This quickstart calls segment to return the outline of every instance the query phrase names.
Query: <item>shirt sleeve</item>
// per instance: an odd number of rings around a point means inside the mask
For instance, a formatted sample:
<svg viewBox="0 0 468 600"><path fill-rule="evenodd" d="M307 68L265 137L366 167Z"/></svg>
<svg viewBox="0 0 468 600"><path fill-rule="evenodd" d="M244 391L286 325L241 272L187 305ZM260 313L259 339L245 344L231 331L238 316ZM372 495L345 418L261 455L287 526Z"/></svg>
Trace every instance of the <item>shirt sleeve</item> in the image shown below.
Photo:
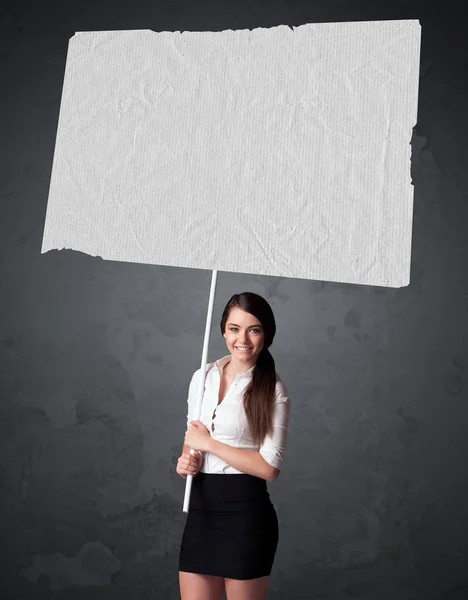
<svg viewBox="0 0 468 600"><path fill-rule="evenodd" d="M274 403L273 424L273 431L272 435L267 435L259 449L260 454L264 460L274 467L279 468L284 457L287 440L288 429L290 417L290 412L291 400L283 393L277 392Z"/></svg>
<svg viewBox="0 0 468 600"><path fill-rule="evenodd" d="M187 429L189 428L191 420L194 420L194 414L196 399L196 393L197 391L195 382L197 377L197 373L202 371L199 368L193 375L189 385L189 388L187 402L188 406L187 409Z"/></svg>
<svg viewBox="0 0 468 600"><path fill-rule="evenodd" d="M201 367L195 371L192 377L189 387L187 402L188 405L187 410L187 430L190 425L190 421L196 419L195 411L196 413L197 396L199 388L201 381ZM206 380L208 376L208 373L212 367L212 363L208 363L206 367L205 384L206 388Z"/></svg>

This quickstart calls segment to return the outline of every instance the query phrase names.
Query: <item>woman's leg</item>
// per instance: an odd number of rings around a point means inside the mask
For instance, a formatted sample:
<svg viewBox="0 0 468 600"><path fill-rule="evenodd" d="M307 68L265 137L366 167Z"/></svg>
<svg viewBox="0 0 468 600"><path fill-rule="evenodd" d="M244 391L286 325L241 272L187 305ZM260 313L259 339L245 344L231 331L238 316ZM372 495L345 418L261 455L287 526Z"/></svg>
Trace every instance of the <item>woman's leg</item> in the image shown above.
<svg viewBox="0 0 468 600"><path fill-rule="evenodd" d="M225 584L227 600L265 600L268 588L269 576L265 576L256 579L244 580L239 580L224 578Z"/></svg>
<svg viewBox="0 0 468 600"><path fill-rule="evenodd" d="M212 576L179 571L179 579L181 600L222 600L224 589L224 578L222 577Z"/></svg>

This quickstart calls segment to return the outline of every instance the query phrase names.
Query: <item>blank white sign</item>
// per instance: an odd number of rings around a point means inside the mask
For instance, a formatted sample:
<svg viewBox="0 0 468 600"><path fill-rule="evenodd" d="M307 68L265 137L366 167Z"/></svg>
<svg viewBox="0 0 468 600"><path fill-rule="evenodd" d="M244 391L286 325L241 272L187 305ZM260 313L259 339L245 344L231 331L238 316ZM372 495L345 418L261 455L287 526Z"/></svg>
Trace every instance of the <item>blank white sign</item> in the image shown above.
<svg viewBox="0 0 468 600"><path fill-rule="evenodd" d="M417 20L306 24L291 30L288 26L217 32L153 32L149 30L77 32L69 43L42 250L72 249L108 260L393 287L408 286L410 273L413 195L410 173L410 141L416 120L421 28Z"/></svg>

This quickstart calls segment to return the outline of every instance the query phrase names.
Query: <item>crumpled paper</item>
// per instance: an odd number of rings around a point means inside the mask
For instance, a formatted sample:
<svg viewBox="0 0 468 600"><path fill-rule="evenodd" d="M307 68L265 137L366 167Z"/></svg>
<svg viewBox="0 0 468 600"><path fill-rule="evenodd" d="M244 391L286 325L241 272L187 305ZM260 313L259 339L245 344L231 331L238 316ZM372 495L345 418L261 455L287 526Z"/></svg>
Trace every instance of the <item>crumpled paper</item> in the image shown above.
<svg viewBox="0 0 468 600"><path fill-rule="evenodd" d="M417 112L421 28L418 20L402 20L313 24L215 32L153 32L149 30L77 32L70 40L68 51L42 248L42 252L67 248L109 260L392 287L408 286L410 277L413 195L410 173L410 143Z"/></svg>

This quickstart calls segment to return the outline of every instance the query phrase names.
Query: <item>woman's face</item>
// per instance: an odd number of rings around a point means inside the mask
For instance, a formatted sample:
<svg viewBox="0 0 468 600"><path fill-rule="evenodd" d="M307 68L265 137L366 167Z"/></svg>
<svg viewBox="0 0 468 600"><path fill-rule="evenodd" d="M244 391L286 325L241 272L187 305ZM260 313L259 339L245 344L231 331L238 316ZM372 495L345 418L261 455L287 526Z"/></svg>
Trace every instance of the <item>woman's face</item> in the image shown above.
<svg viewBox="0 0 468 600"><path fill-rule="evenodd" d="M258 319L252 315L236 307L231 310L227 320L224 335L226 339L227 348L235 359L240 362L251 366L255 363L264 345L264 331ZM240 347L247 347L250 349L246 351L241 350Z"/></svg>

